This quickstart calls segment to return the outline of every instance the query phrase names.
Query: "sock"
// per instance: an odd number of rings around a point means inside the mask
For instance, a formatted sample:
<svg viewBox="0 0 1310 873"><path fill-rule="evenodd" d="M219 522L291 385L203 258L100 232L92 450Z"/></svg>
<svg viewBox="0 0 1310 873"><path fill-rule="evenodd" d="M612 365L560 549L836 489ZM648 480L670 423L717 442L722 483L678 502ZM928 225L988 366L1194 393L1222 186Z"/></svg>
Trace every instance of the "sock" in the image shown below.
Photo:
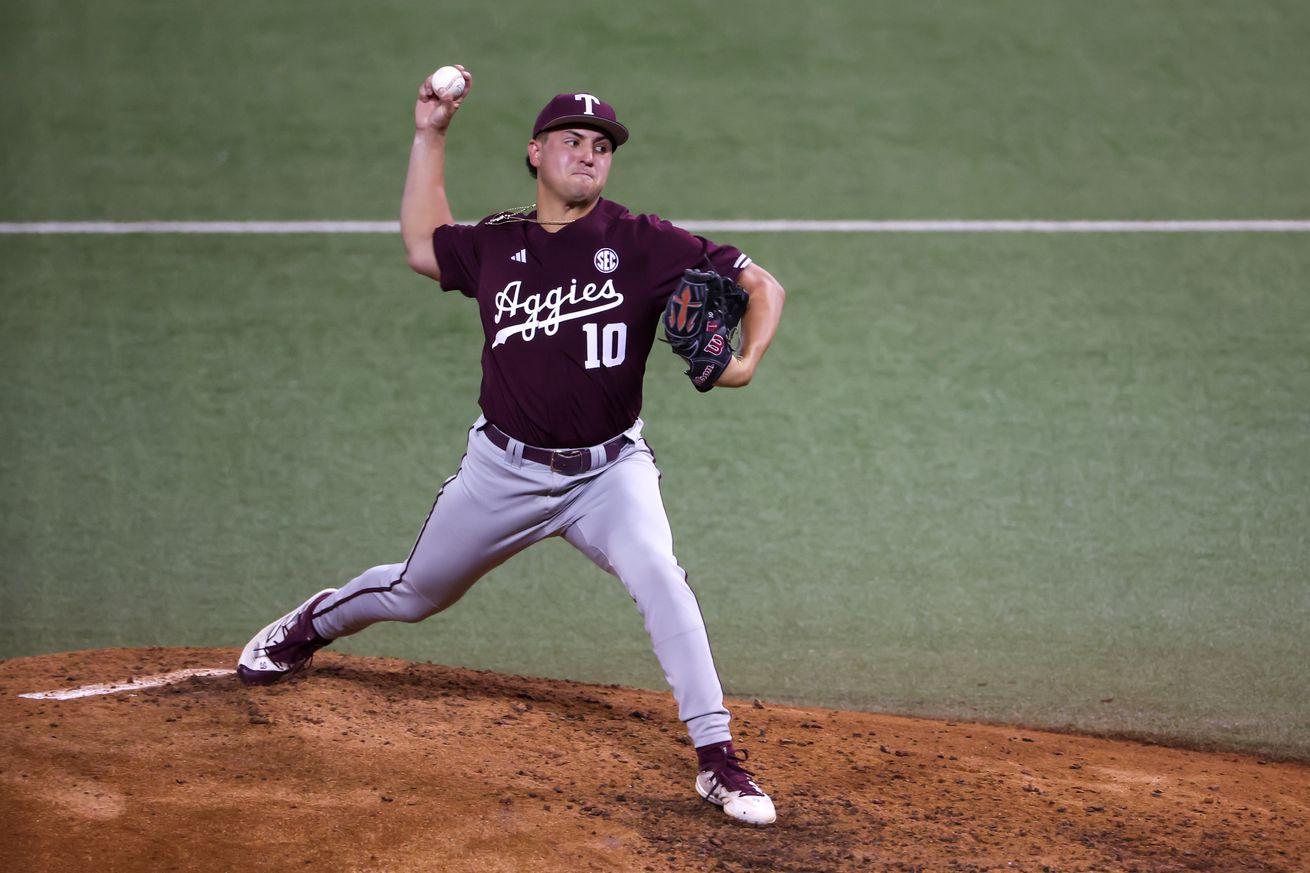
<svg viewBox="0 0 1310 873"><path fill-rule="evenodd" d="M709 770L722 763L726 758L736 753L731 740L696 748L699 770Z"/></svg>

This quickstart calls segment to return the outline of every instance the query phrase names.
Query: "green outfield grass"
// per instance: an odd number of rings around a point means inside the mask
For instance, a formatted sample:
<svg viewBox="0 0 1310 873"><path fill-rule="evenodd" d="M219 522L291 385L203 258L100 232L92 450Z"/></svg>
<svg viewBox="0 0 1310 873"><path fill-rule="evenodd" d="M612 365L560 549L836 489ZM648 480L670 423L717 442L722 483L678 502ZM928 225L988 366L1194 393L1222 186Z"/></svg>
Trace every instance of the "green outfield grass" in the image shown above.
<svg viewBox="0 0 1310 873"><path fill-rule="evenodd" d="M1310 370L1305 353L1310 252L1299 237L889 238L758 236L746 247L785 276L805 276L764 379L746 392L695 395L663 354L653 360L647 413L681 554L700 595L727 683L736 693L852 706L1151 733L1306 753L1306 724L1310 461ZM471 306L408 275L390 238L3 240L4 261L24 281L10 282L4 327L5 396L3 653L113 645L234 644L313 588L405 555L437 485L457 466L476 391L477 328ZM659 686L639 619L620 587L562 544L546 544L499 569L450 614L415 627L376 628L343 647L517 671Z"/></svg>
<svg viewBox="0 0 1310 873"><path fill-rule="evenodd" d="M756 235L732 237L790 288L785 326L754 387L696 395L661 346L651 362L646 413L681 557L693 577L728 690L774 700L1051 725L1310 758L1310 238L1305 235ZM299 4L9 3L1 11L0 220L393 218L409 143L411 91L437 63L464 60L478 77L451 141L451 197L465 218L531 200L519 153L532 115L554 91L589 87L615 102L635 136L617 155L610 194L636 208L684 218L1308 218L1310 118L1303 109L1310 13L1296 3L1029 3L673 4L670 11L595 5L546 21L528 4ZM100 646L235 645L318 587L406 555L438 484L455 469L477 404L479 331L473 307L407 272L398 240L379 236L207 237L7 237L0 237L0 657ZM621 587L560 542L549 542L499 568L450 613L419 625L375 627L340 648L519 672L662 687L637 613Z"/></svg>

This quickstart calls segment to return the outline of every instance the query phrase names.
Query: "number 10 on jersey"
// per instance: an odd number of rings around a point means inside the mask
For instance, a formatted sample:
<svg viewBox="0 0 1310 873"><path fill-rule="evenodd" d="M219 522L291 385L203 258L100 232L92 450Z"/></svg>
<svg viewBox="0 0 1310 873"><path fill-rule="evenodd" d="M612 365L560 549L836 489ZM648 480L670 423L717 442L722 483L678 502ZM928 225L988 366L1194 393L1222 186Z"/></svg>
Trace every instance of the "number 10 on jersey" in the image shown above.
<svg viewBox="0 0 1310 873"><path fill-rule="evenodd" d="M586 369L593 369L603 366L608 368L622 364L626 356L627 324L621 322L604 325L602 329L595 323L586 323L582 325L586 336L587 350L585 365Z"/></svg>

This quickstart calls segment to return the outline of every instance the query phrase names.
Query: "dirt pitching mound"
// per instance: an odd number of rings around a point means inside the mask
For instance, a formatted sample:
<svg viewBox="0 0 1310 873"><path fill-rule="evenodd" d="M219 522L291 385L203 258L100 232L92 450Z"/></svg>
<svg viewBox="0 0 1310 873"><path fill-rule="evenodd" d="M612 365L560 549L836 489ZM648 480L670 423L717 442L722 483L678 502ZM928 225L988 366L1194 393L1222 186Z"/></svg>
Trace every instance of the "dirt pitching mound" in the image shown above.
<svg viewBox="0 0 1310 873"><path fill-rule="evenodd" d="M305 677L274 688L243 688L231 674L191 677L166 685L64 700L22 698L19 694L121 682L186 669L233 667L237 650L148 649L62 654L0 661L0 868L7 871L136 870L568 871L1129 870L1310 870L1310 766L1028 730L732 701L736 736L780 810L777 824L757 830L733 822L693 794L694 756L668 694L324 653Z"/></svg>

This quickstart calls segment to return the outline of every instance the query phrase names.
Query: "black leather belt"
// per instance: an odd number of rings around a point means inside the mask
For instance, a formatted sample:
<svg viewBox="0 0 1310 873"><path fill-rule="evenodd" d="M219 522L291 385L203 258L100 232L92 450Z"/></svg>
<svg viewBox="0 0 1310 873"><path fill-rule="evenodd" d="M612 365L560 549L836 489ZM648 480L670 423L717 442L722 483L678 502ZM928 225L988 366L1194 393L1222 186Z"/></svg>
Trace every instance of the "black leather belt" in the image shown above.
<svg viewBox="0 0 1310 873"><path fill-rule="evenodd" d="M592 451L588 448L564 450L551 450L524 444L522 455L524 459L548 467L554 472L569 476L579 475L592 469ZM603 451L606 463L612 462L617 458L628 439L625 435L621 435L599 446ZM507 450L511 438L493 424L488 423L483 431L491 443L502 450Z"/></svg>

